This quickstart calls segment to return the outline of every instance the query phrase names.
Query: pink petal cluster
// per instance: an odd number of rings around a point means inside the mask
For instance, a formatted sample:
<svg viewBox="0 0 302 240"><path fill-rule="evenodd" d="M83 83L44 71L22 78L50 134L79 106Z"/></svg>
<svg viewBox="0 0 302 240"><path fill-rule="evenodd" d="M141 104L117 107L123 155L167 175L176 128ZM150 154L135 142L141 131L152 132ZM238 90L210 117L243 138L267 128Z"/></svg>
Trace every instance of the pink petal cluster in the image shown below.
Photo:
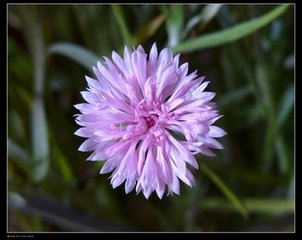
<svg viewBox="0 0 302 240"><path fill-rule="evenodd" d="M148 56L140 45L134 52L125 47L123 58L113 51L111 60L105 57L103 63L98 62L96 67L92 67L97 79L86 77L89 88L81 93L86 102L74 106L82 113L76 115L76 122L82 127L74 133L88 139L80 146L79 150L92 152L88 159L95 161L103 160L105 162L101 169L100 174L111 173L111 183L114 189L125 181L125 190L127 194L135 188L138 194L141 190L147 199L154 190L161 199L166 189L169 195L173 193L179 194L180 190L179 179L190 186L195 184L194 177L188 167L190 165L197 169L198 164L194 156L199 153L210 156L215 155L209 148L222 149L222 145L216 139L226 134L221 128L211 125L222 116L215 109L215 104L211 101L216 93L203 91L210 82L203 82L204 77L198 77L196 71L188 75L188 63L179 66L179 55L174 57L170 49L166 48L158 53L156 44L154 43Z"/></svg>

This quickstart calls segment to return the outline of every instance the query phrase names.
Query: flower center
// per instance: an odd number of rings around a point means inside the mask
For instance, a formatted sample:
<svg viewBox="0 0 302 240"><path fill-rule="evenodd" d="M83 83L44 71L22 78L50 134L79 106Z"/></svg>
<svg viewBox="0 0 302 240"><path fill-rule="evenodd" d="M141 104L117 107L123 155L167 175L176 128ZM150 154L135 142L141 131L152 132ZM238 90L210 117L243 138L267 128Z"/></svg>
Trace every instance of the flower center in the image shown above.
<svg viewBox="0 0 302 240"><path fill-rule="evenodd" d="M146 134L151 134L154 141L159 141L163 139L165 134L164 130L166 121L172 116L163 105L161 105L157 102L147 102L144 100L142 100L135 109L134 121L126 125L125 131L123 135L123 139L135 138L144 136Z"/></svg>
<svg viewBox="0 0 302 240"><path fill-rule="evenodd" d="M146 122L148 128L149 128L153 127L156 123L157 121L158 123L158 115L156 114L151 114L150 116L146 117L144 117L144 119Z"/></svg>

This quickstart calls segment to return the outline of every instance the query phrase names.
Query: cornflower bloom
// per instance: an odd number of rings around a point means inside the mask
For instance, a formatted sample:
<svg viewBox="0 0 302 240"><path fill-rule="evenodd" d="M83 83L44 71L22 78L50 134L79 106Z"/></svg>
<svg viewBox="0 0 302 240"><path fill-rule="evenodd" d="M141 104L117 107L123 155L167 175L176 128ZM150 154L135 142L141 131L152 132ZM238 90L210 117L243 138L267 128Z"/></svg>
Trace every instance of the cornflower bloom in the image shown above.
<svg viewBox="0 0 302 240"><path fill-rule="evenodd" d="M111 177L111 183L114 189L125 181L125 190L127 194L135 188L138 194L141 190L147 199L154 190L161 199L166 189L169 194L180 193L179 179L189 186L195 185L195 180L190 170L189 165L197 169L198 165L194 155L199 153L210 156L214 155L210 148L220 149L224 147L215 139L226 135L225 131L212 124L221 117L215 107L215 103L211 101L216 93L204 91L209 82L204 82L204 77L199 77L195 72L188 74L188 62L179 66L179 54L174 57L170 49L166 48L158 53L156 44L153 44L148 57L141 45L134 52L125 47L123 58L113 51L111 60L105 57L103 63L99 62L93 69L97 79L86 77L89 88L81 93L86 102L74 106L82 113L76 115L76 122L82 127L75 132L76 135L87 138L79 148L80 151L93 152L87 159L94 161L105 161L100 171L101 174L112 172Z"/></svg>

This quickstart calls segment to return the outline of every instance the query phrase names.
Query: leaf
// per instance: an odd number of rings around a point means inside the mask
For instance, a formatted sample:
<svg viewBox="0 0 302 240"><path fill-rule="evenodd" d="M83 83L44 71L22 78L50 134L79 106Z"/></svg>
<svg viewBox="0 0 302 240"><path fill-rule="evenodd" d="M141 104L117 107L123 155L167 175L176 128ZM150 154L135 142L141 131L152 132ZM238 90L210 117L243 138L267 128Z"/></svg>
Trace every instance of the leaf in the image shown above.
<svg viewBox="0 0 302 240"><path fill-rule="evenodd" d="M122 34L122 36L126 45L130 45L132 47L131 45L133 45L133 41L131 35L127 26L126 25L126 24L123 12L122 6L118 5L112 5L113 12L117 22L118 26L119 27Z"/></svg>
<svg viewBox="0 0 302 240"><path fill-rule="evenodd" d="M55 141L54 141L52 150L55 157L56 163L58 166L59 170L61 173L65 181L69 183L72 183L75 179L73 172L71 167L69 166L68 161Z"/></svg>
<svg viewBox="0 0 302 240"><path fill-rule="evenodd" d="M164 21L166 17L164 15L160 15L154 19L143 26L135 33L134 38L135 44L144 42L147 39L154 35L156 31L157 31Z"/></svg>
<svg viewBox="0 0 302 240"><path fill-rule="evenodd" d="M20 160L24 163L28 163L29 161L29 157L26 151L16 143L12 140L9 138L7 139L8 151L8 155L9 155Z"/></svg>
<svg viewBox="0 0 302 240"><path fill-rule="evenodd" d="M277 117L277 123L276 123L278 127L281 127L291 112L292 112L294 103L294 89L293 85L290 85L285 91L283 95L278 116Z"/></svg>
<svg viewBox="0 0 302 240"><path fill-rule="evenodd" d="M192 39L183 42L177 46L173 48L173 53L180 52L189 52L194 50L206 48L213 47L225 44L231 42L235 41L250 34L254 32L260 28L265 26L283 13L287 9L289 5L282 5L277 7L268 13L262 16L249 21L247 21L227 29L212 33Z"/></svg>
<svg viewBox="0 0 302 240"><path fill-rule="evenodd" d="M211 19L215 17L222 5L223 4L208 4L202 9L201 13L191 18L188 22L183 32L182 37L183 38L186 36L189 31L199 23L203 23L203 28Z"/></svg>
<svg viewBox="0 0 302 240"><path fill-rule="evenodd" d="M291 177L288 187L287 197L291 199L294 199L295 197L295 189L296 189L295 185L296 181L295 181L296 179L295 174L292 174Z"/></svg>
<svg viewBox="0 0 302 240"><path fill-rule="evenodd" d="M287 151L285 144L285 143L282 136L277 136L277 137L275 141L275 146L274 146L278 155L279 163L279 167L280 171L284 174L284 173L288 173L290 168L289 167L289 161L290 161L288 156Z"/></svg>
<svg viewBox="0 0 302 240"><path fill-rule="evenodd" d="M243 201L239 199L227 185L220 179L216 173L215 173L204 164L203 164L201 168L201 169L215 184L224 194L229 200L240 212L245 218L247 218L249 213L247 208Z"/></svg>
<svg viewBox="0 0 302 240"><path fill-rule="evenodd" d="M247 199L246 205L249 207L247 208L252 210L250 211L257 212L293 212L294 210L294 204L292 200L282 199L275 200L265 199Z"/></svg>
<svg viewBox="0 0 302 240"><path fill-rule="evenodd" d="M33 158L33 170L32 175L35 182L41 181L46 175L48 170L49 164L49 152L48 137L46 120L45 115L45 110L43 104L42 98L36 98L33 103L32 120L32 136Z"/></svg>
<svg viewBox="0 0 302 240"><path fill-rule="evenodd" d="M206 23L210 21L213 17L215 17L219 10L222 6L222 4L208 4L203 10L201 14L200 21Z"/></svg>
<svg viewBox="0 0 302 240"><path fill-rule="evenodd" d="M290 213L294 212L294 202L293 200L285 199L275 199L253 198L246 198L244 199L243 199L249 212L254 213ZM201 204L201 208L210 210L211 209L217 211L217 209L221 209L225 210L232 211L236 210L236 208L228 202L223 199L217 198L204 198Z"/></svg>
<svg viewBox="0 0 302 240"><path fill-rule="evenodd" d="M180 5L170 5L168 9L167 8L163 8L164 11L167 17L166 23L166 27L168 36L168 46L171 47L177 46L177 44L179 44L180 39L184 21L184 6Z"/></svg>
<svg viewBox="0 0 302 240"><path fill-rule="evenodd" d="M39 182L45 177L48 171L49 163L49 149L48 138L47 125L43 100L45 79L46 57L44 35L42 24L37 8L31 8L27 6L22 6L18 9L21 18L26 39L28 47L29 47L34 64L34 97L31 115L31 126L32 156L30 164L32 168L31 174L34 182Z"/></svg>
<svg viewBox="0 0 302 240"><path fill-rule="evenodd" d="M124 226L104 218L97 217L93 215L83 212L76 208L68 206L67 204L63 204L62 202L44 195L31 194L26 196L23 196L18 193L14 192L10 192L8 199L8 206L12 209L17 209L26 216L30 218L34 216L40 216L43 221L48 222L61 229L64 229L68 231L95 232L100 231L107 232L111 232L132 231L136 230L130 227Z"/></svg>
<svg viewBox="0 0 302 240"><path fill-rule="evenodd" d="M237 101L239 101L250 95L252 93L252 89L250 85L243 85L245 86L236 88L228 93L227 93L219 98L218 103L219 106L221 107L225 107L232 104Z"/></svg>
<svg viewBox="0 0 302 240"><path fill-rule="evenodd" d="M98 57L94 54L92 53L88 50L78 45L69 43L55 43L49 47L48 52L50 54L59 54L67 57L73 60L81 65L90 71L92 70L92 66L96 65L98 60Z"/></svg>

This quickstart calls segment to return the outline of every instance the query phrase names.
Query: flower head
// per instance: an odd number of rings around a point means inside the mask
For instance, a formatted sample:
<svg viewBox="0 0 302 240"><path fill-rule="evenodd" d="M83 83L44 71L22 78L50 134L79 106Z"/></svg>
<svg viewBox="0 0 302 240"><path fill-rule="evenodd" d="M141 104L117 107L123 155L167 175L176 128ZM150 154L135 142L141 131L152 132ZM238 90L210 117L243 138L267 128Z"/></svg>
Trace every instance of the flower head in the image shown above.
<svg viewBox="0 0 302 240"><path fill-rule="evenodd" d="M190 186L195 184L194 177L188 167L190 165L197 169L198 164L194 156L199 153L210 156L215 154L209 148L223 149L222 145L215 139L226 134L222 129L212 125L221 116L215 108L215 104L211 101L215 94L204 90L210 82L203 82L204 77L198 77L196 71L188 75L188 63L179 66L179 55L174 57L170 49L166 48L158 53L156 45L154 43L148 56L140 45L134 52L125 47L123 58L113 51L111 60L105 57L103 63L98 62L96 67L92 67L97 79L86 77L89 88L81 93L86 103L74 105L81 113L77 115L76 122L82 127L74 133L88 139L80 146L79 151L92 151L88 159L95 161L103 160L105 162L101 169L100 174L111 173L111 183L114 188L125 182L125 188L126 194L134 189L138 194L141 190L147 199L154 190L161 199L164 192L180 194L179 179Z"/></svg>

